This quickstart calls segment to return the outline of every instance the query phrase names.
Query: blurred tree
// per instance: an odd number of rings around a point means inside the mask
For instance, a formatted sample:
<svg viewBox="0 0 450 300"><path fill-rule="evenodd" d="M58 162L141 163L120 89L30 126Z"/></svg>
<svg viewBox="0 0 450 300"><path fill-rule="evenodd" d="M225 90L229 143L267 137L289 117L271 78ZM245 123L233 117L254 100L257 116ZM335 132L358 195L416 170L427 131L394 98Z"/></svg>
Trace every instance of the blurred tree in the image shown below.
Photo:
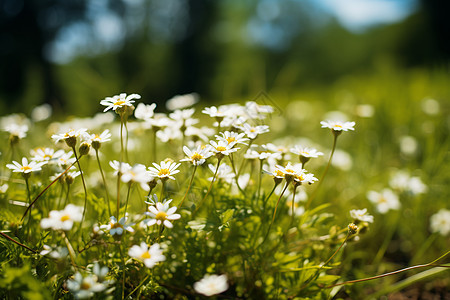
<svg viewBox="0 0 450 300"><path fill-rule="evenodd" d="M27 94L27 89L32 86L37 86L36 93L28 97L27 104L38 104L44 101L51 103L56 108L62 107L64 103L64 96L61 92L54 73L54 67L46 58L46 50L49 44L56 36L59 30L64 26L81 19L85 12L85 1L71 0L1 0L0 5L0 45L0 57L2 64L0 71L0 96L8 106L8 111L24 110L24 98Z"/></svg>

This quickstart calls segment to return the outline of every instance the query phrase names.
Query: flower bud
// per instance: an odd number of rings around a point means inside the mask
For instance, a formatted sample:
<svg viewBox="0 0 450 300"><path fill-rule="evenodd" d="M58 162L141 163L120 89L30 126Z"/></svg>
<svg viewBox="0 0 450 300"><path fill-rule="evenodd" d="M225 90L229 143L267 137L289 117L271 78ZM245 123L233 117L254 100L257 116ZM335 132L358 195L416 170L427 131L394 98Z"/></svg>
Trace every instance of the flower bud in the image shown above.
<svg viewBox="0 0 450 300"><path fill-rule="evenodd" d="M356 234L358 230L358 226L353 223L351 223L348 225L348 229L351 234Z"/></svg>
<svg viewBox="0 0 450 300"><path fill-rule="evenodd" d="M74 136L70 136L66 138L65 137L65 141L68 147L73 148L75 147L77 142L77 138Z"/></svg>
<svg viewBox="0 0 450 300"><path fill-rule="evenodd" d="M90 143L84 142L80 145L79 150L80 156L87 155L89 153L90 147L92 145L88 144Z"/></svg>
<svg viewBox="0 0 450 300"><path fill-rule="evenodd" d="M91 146L95 149L93 150L98 150L101 146L101 142L96 140L93 140L91 145L93 145Z"/></svg>

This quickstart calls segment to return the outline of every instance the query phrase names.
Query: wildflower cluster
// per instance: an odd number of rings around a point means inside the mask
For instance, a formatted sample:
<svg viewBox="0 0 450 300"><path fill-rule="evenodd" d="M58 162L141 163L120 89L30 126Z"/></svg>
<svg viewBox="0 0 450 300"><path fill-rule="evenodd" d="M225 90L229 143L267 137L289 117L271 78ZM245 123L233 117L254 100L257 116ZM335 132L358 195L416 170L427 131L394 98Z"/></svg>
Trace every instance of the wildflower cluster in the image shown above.
<svg viewBox="0 0 450 300"><path fill-rule="evenodd" d="M337 221L331 226L332 214L325 212L325 208L336 206L332 194L323 195L328 186L324 185L341 133L355 130L355 122L321 121L322 127L331 130L332 144L331 151L308 140L288 142L273 138L268 116L275 110L270 106L250 101L246 103L206 107L200 112L191 107L198 100L196 95L177 96L167 103L169 114L158 112L156 104L135 103L142 96L122 93L99 101L107 118L89 122L85 121L49 125L56 147L42 147L31 149L30 156L5 163L10 180L1 183L2 194L7 193L10 185L24 192L14 195L22 201L8 202L8 209L17 210L23 206L22 219L1 220L4 232L18 232L14 240L26 251L31 251L40 269L45 262L48 286L53 286L54 299L70 292L76 299L109 297L121 299L163 297L167 298L212 296L222 294L228 298L252 298L279 295L281 281L286 298L330 296L330 290L325 288L340 279L335 255L346 243L357 241L381 215L371 216L372 207L347 210L344 223ZM366 193L367 199L374 204L373 210L381 214L401 208L400 197L423 194L428 188L419 178L402 171L395 174L389 182L391 189L371 190ZM18 125L6 127L12 152L27 137L28 125ZM448 235L448 211L442 210L431 218L430 231ZM195 116L206 118L207 125L199 126L200 122ZM20 181L13 181L16 173L21 174ZM328 140L331 134L322 131ZM113 120L120 117L120 125ZM333 268L334 275L326 273Z"/></svg>

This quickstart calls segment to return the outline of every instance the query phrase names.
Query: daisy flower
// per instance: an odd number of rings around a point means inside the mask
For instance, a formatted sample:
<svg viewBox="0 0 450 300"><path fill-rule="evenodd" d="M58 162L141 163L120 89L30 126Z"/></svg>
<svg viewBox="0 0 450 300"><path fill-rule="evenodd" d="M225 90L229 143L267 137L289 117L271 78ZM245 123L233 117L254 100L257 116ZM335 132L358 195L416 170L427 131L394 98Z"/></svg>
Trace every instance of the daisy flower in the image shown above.
<svg viewBox="0 0 450 300"><path fill-rule="evenodd" d="M377 208L378 211L383 214L390 210L390 209L395 210L399 209L400 207L400 203L398 197L392 190L388 189L384 189L380 192L372 191L368 191L366 195L369 200L373 203L376 204Z"/></svg>
<svg viewBox="0 0 450 300"><path fill-rule="evenodd" d="M181 95L177 95L166 101L165 105L167 109L173 111L178 109L182 109L188 107L189 107L195 104L199 101L199 97L197 93L191 93L189 94Z"/></svg>
<svg viewBox="0 0 450 300"><path fill-rule="evenodd" d="M295 147L290 149L291 153L295 154L299 156L300 156L300 160L303 156L303 158L307 158L308 160L311 158L316 158L323 155L323 153L318 151L317 150L313 148L303 147L296 145Z"/></svg>
<svg viewBox="0 0 450 300"><path fill-rule="evenodd" d="M22 164L19 163L15 161L11 162L14 164L7 164L6 167L10 169L14 172L18 172L23 174L24 176L28 175L32 172L36 172L41 170L41 167L47 163L46 161L42 162L40 162L32 161L28 162L27 158L23 157L22 160Z"/></svg>
<svg viewBox="0 0 450 300"><path fill-rule="evenodd" d="M139 103L136 108L134 114L137 119L146 120L151 119L154 115L154 111L157 105L154 103L153 103L149 105L143 103Z"/></svg>
<svg viewBox="0 0 450 300"><path fill-rule="evenodd" d="M68 146L72 148L73 147L75 147L77 140L78 137L82 135L86 135L87 134L87 130L86 128L82 128L77 130L71 129L66 132L52 135L52 139L54 139L56 144L60 141L65 141Z"/></svg>
<svg viewBox="0 0 450 300"><path fill-rule="evenodd" d="M239 128L246 134L248 138L253 139L254 139L260 134L264 133L269 132L269 126L267 125L263 125L253 126L249 125L251 124L245 123Z"/></svg>
<svg viewBox="0 0 450 300"><path fill-rule="evenodd" d="M227 141L219 140L218 142L211 140L210 143L211 146L210 149L216 156L225 156L229 155L234 152L235 152L240 148L232 148L234 147L229 145Z"/></svg>
<svg viewBox="0 0 450 300"><path fill-rule="evenodd" d="M146 215L150 217L150 218L143 221L145 225L150 226L155 224L160 225L162 224L168 228L172 228L173 224L170 221L176 220L181 218L181 214L175 214L177 207L175 206L169 208L169 205L172 200L171 199L163 202L158 202L153 206L149 206L149 212L145 212Z"/></svg>
<svg viewBox="0 0 450 300"><path fill-rule="evenodd" d="M121 178L122 182L127 183L132 182L139 183L142 189L146 191L150 190L148 183L153 180L153 177L151 176L149 171L147 171L146 166L141 164L137 164L130 168L127 168L122 174Z"/></svg>
<svg viewBox="0 0 450 300"><path fill-rule="evenodd" d="M18 140L18 139L22 139L26 137L28 130L28 125L19 125L14 123L6 126L5 126L4 130L9 133L10 133L11 137Z"/></svg>
<svg viewBox="0 0 450 300"><path fill-rule="evenodd" d="M285 168L279 165L276 165L276 168L284 174L284 178L285 178L287 182L291 182L296 179L301 177L301 175L305 173L306 170L302 169L300 164L292 165L290 164L292 163L288 163Z"/></svg>
<svg viewBox="0 0 450 300"><path fill-rule="evenodd" d="M238 133L231 131L226 131L219 133L223 136L215 135L215 136L218 141L222 141L226 142L232 147L237 144L242 144L246 145L248 144L244 143L250 139L244 137L245 135L245 133Z"/></svg>
<svg viewBox="0 0 450 300"><path fill-rule="evenodd" d="M30 153L32 156L32 160L38 162L49 162L58 158L64 154L65 153L63 150L59 150L55 152L55 150L51 148L36 148L38 149L31 150Z"/></svg>
<svg viewBox="0 0 450 300"><path fill-rule="evenodd" d="M210 106L212 107L207 107L202 110L202 113L206 114L217 119L223 119L226 115L227 117L226 111L224 111L220 110L221 107L218 108L214 106Z"/></svg>
<svg viewBox="0 0 450 300"><path fill-rule="evenodd" d="M193 165L197 166L198 165L202 165L206 160L208 158L214 154L208 149L210 148L206 147L199 146L193 151L191 151L188 147L184 146L183 150L187 157L179 161L190 161Z"/></svg>
<svg viewBox="0 0 450 300"><path fill-rule="evenodd" d="M105 129L100 135L96 134L93 134L89 136L89 139L94 149L97 150L101 147L102 143L107 142L111 140L111 134L108 129Z"/></svg>
<svg viewBox="0 0 450 300"><path fill-rule="evenodd" d="M133 168L127 163L121 162L114 160L109 162L109 165L115 170L114 175L116 176L119 174L123 174L128 172Z"/></svg>
<svg viewBox="0 0 450 300"><path fill-rule="evenodd" d="M157 177L161 179L159 180L166 180L170 179L174 180L176 179L172 175L176 174L180 172L180 171L176 169L180 166L180 163L178 163L167 161L162 161L159 165L155 163L153 163L153 167L149 167L150 175L153 177Z"/></svg>
<svg viewBox="0 0 450 300"><path fill-rule="evenodd" d="M128 224L126 223L128 219L128 214L126 214L124 218L123 216L117 223L117 220L115 216L111 216L109 224L105 225L101 225L100 228L101 229L105 231L109 231L109 233L113 236L117 234L117 235L121 235L123 234L125 230L132 233L134 230L131 226L135 225L133 224Z"/></svg>
<svg viewBox="0 0 450 300"><path fill-rule="evenodd" d="M350 215L353 219L356 224L357 221L364 222L373 223L374 218L373 216L368 214L367 211L366 207L365 209L359 210L350 210Z"/></svg>
<svg viewBox="0 0 450 300"><path fill-rule="evenodd" d="M322 126L322 128L329 128L335 132L337 131L341 132L342 131L354 130L355 122L351 122L333 121L321 121L320 123Z"/></svg>
<svg viewBox="0 0 450 300"><path fill-rule="evenodd" d="M103 113L111 109L117 112L117 108L118 109L125 107L132 107L134 102L136 102L132 99L140 99L141 97L140 95L136 94L131 94L127 96L126 93L121 93L120 95L116 95L112 97L107 97L103 100L99 101L101 105L108 106L104 109Z"/></svg>
<svg viewBox="0 0 450 300"><path fill-rule="evenodd" d="M437 232L444 236L447 236L450 232L450 210L445 209L441 209L440 211L430 217L430 230L433 232Z"/></svg>
<svg viewBox="0 0 450 300"><path fill-rule="evenodd" d="M76 299L84 299L93 297L95 293L104 291L108 287L102 283L98 282L98 277L95 275L88 275L84 277L78 272L74 274L74 278L67 281L67 287L74 295Z"/></svg>
<svg viewBox="0 0 450 300"><path fill-rule="evenodd" d="M294 181L294 182L298 184L302 184L307 183L311 185L313 183L318 180L315 176L314 178L314 174L308 173L306 173L306 170L302 170L295 176Z"/></svg>
<svg viewBox="0 0 450 300"><path fill-rule="evenodd" d="M260 105L253 101L247 101L245 104L246 111L249 115L251 119L261 119L259 120L265 119L266 115L272 113L273 113L274 109L272 106L268 105Z"/></svg>
<svg viewBox="0 0 450 300"><path fill-rule="evenodd" d="M76 161L75 157L72 157L73 153L74 152L70 151L66 153L64 153L56 159L57 164L62 168L65 169Z"/></svg>
<svg viewBox="0 0 450 300"><path fill-rule="evenodd" d="M142 261L147 268L151 268L155 266L158 262L165 261L166 257L162 254L163 251L158 243L154 244L149 247L145 242L141 242L140 246L134 245L130 248L128 253L130 257L134 258L140 261Z"/></svg>
<svg viewBox="0 0 450 300"><path fill-rule="evenodd" d="M42 219L40 223L41 227L45 229L50 228L54 230L62 230L66 231L72 229L74 222L80 222L82 218L82 214L83 208L72 204L68 204L64 209L60 211L52 210L49 214L49 218Z"/></svg>
<svg viewBox="0 0 450 300"><path fill-rule="evenodd" d="M195 282L193 286L195 291L206 296L211 296L225 292L228 288L227 277L224 273L224 275L214 275L205 274L203 278L197 282Z"/></svg>

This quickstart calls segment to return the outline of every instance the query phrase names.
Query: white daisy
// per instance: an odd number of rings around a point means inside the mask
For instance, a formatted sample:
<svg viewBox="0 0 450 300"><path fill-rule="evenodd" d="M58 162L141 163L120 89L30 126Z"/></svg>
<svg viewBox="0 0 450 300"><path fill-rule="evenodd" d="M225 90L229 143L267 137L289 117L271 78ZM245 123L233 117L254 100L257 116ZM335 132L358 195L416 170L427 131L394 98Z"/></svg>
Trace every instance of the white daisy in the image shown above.
<svg viewBox="0 0 450 300"><path fill-rule="evenodd" d="M80 222L82 218L82 214L83 208L72 204L68 204L64 209L60 211L52 210L49 214L49 218L42 219L40 223L41 227L45 229L50 228L54 230L62 230L66 231L72 229L74 222Z"/></svg>
<svg viewBox="0 0 450 300"><path fill-rule="evenodd" d="M106 225L101 225L100 228L101 229L105 231L109 231L109 233L113 236L117 234L117 235L121 235L123 234L125 230L132 233L134 230L131 226L135 225L133 224L127 224L128 217L127 213L124 218L123 216L117 223L117 220L115 216L111 216L110 218L110 222Z"/></svg>
<svg viewBox="0 0 450 300"><path fill-rule="evenodd" d="M32 160L39 162L45 162L43 161L49 162L53 160L55 160L61 156L65 153L64 150L60 150L56 151L54 149L50 148L38 148L30 151L30 153L32 156Z"/></svg>
<svg viewBox="0 0 450 300"><path fill-rule="evenodd" d="M355 122L351 122L333 121L321 121L320 123L322 126L322 128L329 128L333 130L334 131L343 131L354 130Z"/></svg>
<svg viewBox="0 0 450 300"><path fill-rule="evenodd" d="M145 242L141 242L140 246L134 245L130 248L128 253L130 257L131 257L143 262L147 268L153 268L157 263L165 260L165 256L161 253L164 253L159 244L154 244L149 247Z"/></svg>
<svg viewBox="0 0 450 300"><path fill-rule="evenodd" d="M154 167L150 167L148 168L151 176L160 178L162 180L166 180L170 179L175 180L175 176L174 178L173 175L179 173L180 171L176 169L180 166L180 163L178 163L167 161L162 161L159 165L155 163L152 163Z"/></svg>
<svg viewBox="0 0 450 300"><path fill-rule="evenodd" d="M230 146L227 141L220 140L217 142L212 140L211 139L210 144L213 147L210 147L210 150L217 155L222 155L226 156L231 154L231 153L235 152L240 148L234 148L232 145Z"/></svg>
<svg viewBox="0 0 450 300"><path fill-rule="evenodd" d="M244 137L245 135L245 133L238 133L231 131L224 131L226 132L221 132L219 133L223 136L215 135L215 136L218 141L222 141L226 142L232 147L237 144L242 144L247 145L247 143L244 143L250 139Z"/></svg>
<svg viewBox="0 0 450 300"><path fill-rule="evenodd" d="M297 145L290 149L291 153L307 158L316 158L323 155L323 153L318 151L317 150L313 148L303 147Z"/></svg>
<svg viewBox="0 0 450 300"><path fill-rule="evenodd" d="M101 105L108 106L104 109L103 113L111 109L115 111L120 108L127 106L127 107L131 107L135 101L132 99L140 99L141 97L140 95L136 94L131 94L127 96L126 93L121 93L120 95L116 95L112 97L107 97L103 100L99 101Z"/></svg>
<svg viewBox="0 0 450 300"><path fill-rule="evenodd" d="M225 292L228 288L227 277L224 273L224 275L214 275L205 274L203 278L197 282L195 282L193 286L195 291L206 296L211 296Z"/></svg>
<svg viewBox="0 0 450 300"><path fill-rule="evenodd" d="M239 127L247 136L247 137L251 139L255 139L258 135L264 133L269 132L269 126L267 125L263 125L253 126L249 125L251 124L245 123L243 125Z"/></svg>
<svg viewBox="0 0 450 300"><path fill-rule="evenodd" d="M450 210L445 209L441 209L435 214L430 217L430 230L433 232L437 232L444 236L447 236L450 232Z"/></svg>
<svg viewBox="0 0 450 300"><path fill-rule="evenodd" d="M365 208L361 210L353 209L355 210L350 210L350 215L353 219L354 222L359 221L364 222L373 223L374 218L373 216L368 214L366 208Z"/></svg>
<svg viewBox="0 0 450 300"><path fill-rule="evenodd" d="M22 139L26 137L28 130L28 125L21 125L13 123L12 124L6 125L4 129L5 131L10 133L11 136L16 138L18 139Z"/></svg>
<svg viewBox="0 0 450 300"><path fill-rule="evenodd" d="M158 202L153 206L148 206L149 212L144 213L151 218L142 221L146 226L151 226L155 224L160 225L162 224L168 228L172 228L174 226L170 221L176 220L181 218L181 214L175 214L177 207L175 206L169 208L169 205L172 200L168 200L163 202Z"/></svg>
<svg viewBox="0 0 450 300"><path fill-rule="evenodd" d="M206 147L198 146L196 150L192 151L187 147L185 146L184 145L183 150L187 157L179 161L189 161L194 165L202 165L206 160L208 158L214 154L209 150L209 147Z"/></svg>
<svg viewBox="0 0 450 300"><path fill-rule="evenodd" d="M388 189L384 189L380 192L372 191L368 191L366 195L369 200L377 206L377 210L381 213L383 214L390 210L390 209L395 210L399 209L400 207L400 203L398 197L392 190Z"/></svg>
<svg viewBox="0 0 450 300"><path fill-rule="evenodd" d="M15 161L11 162L14 164L7 164L6 167L10 169L14 172L18 172L23 174L27 174L32 172L36 172L41 170L41 167L47 163L46 161L40 162L32 161L28 162L27 158L23 157L22 160L22 164L19 163Z"/></svg>
<svg viewBox="0 0 450 300"><path fill-rule="evenodd" d="M195 104L199 101L199 97L197 93L191 93L189 94L181 95L177 95L166 101L165 105L167 109L173 111L178 109L182 109L188 107L189 107Z"/></svg>
<svg viewBox="0 0 450 300"><path fill-rule="evenodd" d="M137 119L146 120L151 119L154 115L154 111L157 105L154 103L153 103L149 105L143 103L139 103L136 108L134 114Z"/></svg>
<svg viewBox="0 0 450 300"><path fill-rule="evenodd" d="M146 191L150 190L148 183L153 180L153 178L150 173L151 172L147 171L146 166L141 164L137 164L130 168L128 168L122 173L121 180L122 182L127 183L132 182L139 183L142 189Z"/></svg>
<svg viewBox="0 0 450 300"><path fill-rule="evenodd" d="M74 278L67 281L67 287L74 295L76 299L84 299L93 297L95 293L103 291L108 287L102 283L98 282L98 277L95 275L88 275L84 278L79 272L75 273Z"/></svg>

